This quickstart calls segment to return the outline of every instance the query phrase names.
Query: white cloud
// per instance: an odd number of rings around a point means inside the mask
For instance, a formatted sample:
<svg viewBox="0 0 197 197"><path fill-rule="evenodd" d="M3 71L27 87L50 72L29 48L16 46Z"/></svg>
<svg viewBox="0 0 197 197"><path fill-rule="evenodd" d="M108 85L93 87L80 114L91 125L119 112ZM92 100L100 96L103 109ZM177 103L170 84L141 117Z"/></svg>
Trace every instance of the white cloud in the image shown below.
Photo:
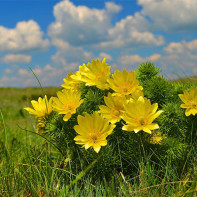
<svg viewBox="0 0 197 197"><path fill-rule="evenodd" d="M118 62L122 65L128 67L136 68L138 66L143 62L145 62L149 61L154 63L155 65L160 67L164 76L171 79L176 77L179 75L184 77L189 76L196 75L197 69L197 44L196 40L193 40L189 42L183 41L175 43L173 42L171 43L165 48L162 50L166 53L164 54L154 54L150 56L145 57L141 57L139 54L131 55L124 55L119 57Z"/></svg>
<svg viewBox="0 0 197 197"><path fill-rule="evenodd" d="M14 68L16 69L6 69L6 71L4 71L4 75L1 79L0 77L0 82L1 86L5 86L5 87L9 86L14 87L22 87L35 86L39 86L38 82L34 75L33 74L30 69L22 68L18 69ZM42 86L55 86L59 85L60 86L63 81L63 76L66 76L66 73L64 69L62 68L56 68L51 66L51 65L48 64L43 67L43 68L38 65L37 65L33 68L32 69L41 83ZM10 73L14 73L14 75L10 75Z"/></svg>
<svg viewBox="0 0 197 197"><path fill-rule="evenodd" d="M106 53L102 52L103 53L100 53L98 58L101 62L105 57L106 61L111 61L113 59L112 56Z"/></svg>
<svg viewBox="0 0 197 197"><path fill-rule="evenodd" d="M120 11L121 7L111 2L106 3L105 9L91 9L85 6L76 6L68 0L64 0L56 4L54 8L54 14L56 21L49 26L48 34L52 37L61 39L67 42L71 45L76 46L80 46L90 44L97 43L104 39L105 39L106 30L111 26L110 22L112 16Z"/></svg>
<svg viewBox="0 0 197 197"><path fill-rule="evenodd" d="M148 61L152 61L153 62L158 60L162 57L161 56L160 54L153 54L152 56L148 57Z"/></svg>
<svg viewBox="0 0 197 197"><path fill-rule="evenodd" d="M172 42L165 48L164 49L165 52L173 54L180 54L186 52L190 52L194 53L197 52L197 40L193 40L189 42L184 41L178 42Z"/></svg>
<svg viewBox="0 0 197 197"><path fill-rule="evenodd" d="M133 16L128 16L115 24L114 27L111 22L112 17L116 14L121 10L121 6L118 5L112 2L105 2L105 8L101 9L91 9L85 6L76 6L68 0L65 0L55 5L54 10L54 14L56 21L50 25L48 31L48 35L55 39L61 40L68 43L72 46L85 46L91 49L96 50L109 50L119 48L129 48L133 49L138 47L157 46L164 44L164 38L159 35L155 35L148 31L149 22L139 13L137 13Z"/></svg>
<svg viewBox="0 0 197 197"><path fill-rule="evenodd" d="M29 20L29 21L18 22L15 28L13 29L9 29L5 27L1 26L0 27L0 51L13 51L15 52L27 50L35 50L39 49L42 50L47 49L49 45L49 41L47 39L43 39L43 32L41 32L39 25L34 21L33 20Z"/></svg>
<svg viewBox="0 0 197 197"><path fill-rule="evenodd" d="M193 41L187 43L187 47L189 50L197 52L197 40L193 40Z"/></svg>
<svg viewBox="0 0 197 197"><path fill-rule="evenodd" d="M9 74L13 73L13 70L9 69L5 69L5 71L3 71L7 74Z"/></svg>
<svg viewBox="0 0 197 197"><path fill-rule="evenodd" d="M57 49L58 49L56 54L52 56L52 60L54 61L55 65L64 66L64 67L70 65L68 64L76 62L77 66L78 64L78 62L85 62L90 60L91 58L92 60L93 54L90 52L84 51L82 47L75 47L70 45L70 44L59 39L53 39L52 41L53 45L57 47Z"/></svg>
<svg viewBox="0 0 197 197"><path fill-rule="evenodd" d="M38 65L36 65L34 69L32 69L35 75L37 76L41 76L43 73L42 68Z"/></svg>
<svg viewBox="0 0 197 197"><path fill-rule="evenodd" d="M113 14L119 13L122 8L121 6L116 4L112 2L106 2L105 5L107 12Z"/></svg>
<svg viewBox="0 0 197 197"><path fill-rule="evenodd" d="M18 73L20 76L25 76L29 75L29 71L28 73L27 69L20 69L19 68Z"/></svg>
<svg viewBox="0 0 197 197"><path fill-rule="evenodd" d="M6 56L2 58L2 62L7 63L5 64L19 63L26 64L30 62L31 61L31 57L30 55L16 54L6 54L8 55L4 55Z"/></svg>
<svg viewBox="0 0 197 197"><path fill-rule="evenodd" d="M136 54L134 55L124 55L118 58L120 59L117 61L119 61L121 65L125 65L127 66L132 65L136 65L136 64L138 65L144 62L150 61L153 62L158 61L162 56L159 54L154 54L148 57L141 57L140 55Z"/></svg>
<svg viewBox="0 0 197 197"><path fill-rule="evenodd" d="M119 63L120 61L121 65L129 65L127 66L132 65L138 63L142 63L145 59L141 57L137 54L133 55L124 55L119 58Z"/></svg>
<svg viewBox="0 0 197 197"><path fill-rule="evenodd" d="M125 48L125 47L133 50L134 49L142 47L143 48L150 46L159 46L164 44L164 38L161 36L156 36L153 34L149 32L146 32L130 31L126 29L122 29L121 33L118 29L118 31L117 33L115 28L114 31L111 31L110 39L108 41L102 42L97 45L96 45L93 47L99 49L103 49L110 50L116 48Z"/></svg>
<svg viewBox="0 0 197 197"><path fill-rule="evenodd" d="M182 43L178 43L172 42L164 49L165 52L170 53L182 53L184 50L184 45L183 47Z"/></svg>
<svg viewBox="0 0 197 197"><path fill-rule="evenodd" d="M164 52L168 55L164 56L164 60L169 64L173 65L177 68L179 68L183 70L190 70L197 66L197 40L193 40L189 42L184 41L178 42L174 43L176 42L169 43L169 45L168 46L164 48Z"/></svg>
<svg viewBox="0 0 197 197"><path fill-rule="evenodd" d="M138 0L138 4L142 6L142 9L141 14L147 16L151 19L155 29L162 29L166 31L187 31L196 30L197 24L197 11L196 13L197 7L197 1L195 0Z"/></svg>
<svg viewBox="0 0 197 197"><path fill-rule="evenodd" d="M44 71L48 71L53 70L53 67L49 64L47 64L46 66L45 64Z"/></svg>

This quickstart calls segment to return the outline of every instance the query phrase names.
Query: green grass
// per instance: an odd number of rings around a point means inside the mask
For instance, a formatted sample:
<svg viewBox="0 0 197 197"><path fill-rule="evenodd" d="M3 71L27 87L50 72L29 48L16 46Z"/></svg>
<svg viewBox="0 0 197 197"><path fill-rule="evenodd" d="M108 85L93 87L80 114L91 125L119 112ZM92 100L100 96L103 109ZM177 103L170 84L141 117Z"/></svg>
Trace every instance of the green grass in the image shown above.
<svg viewBox="0 0 197 197"><path fill-rule="evenodd" d="M154 163L151 159L147 157L142 159L139 163L139 167L136 169L135 176L126 176L122 173L118 173L114 170L114 174L110 180L105 179L92 182L91 177L88 176L88 173L91 169L93 163L82 172L78 172L78 174L74 174L72 170L72 162L65 162L65 160L55 147L41 137L28 131L35 131L34 121L34 117L28 114L23 108L30 105L31 100L43 95L40 88L28 88L24 89L6 88L0 88L0 108L1 112L0 117L0 196L72 196L135 196L139 197L148 196L196 196L197 188L197 151L194 149L188 149L187 155L184 159L183 164L190 163L189 168L183 167L181 173L178 173L172 162L171 158L167 158L167 165L162 162L158 157L158 163ZM60 88L43 88L48 97L55 95Z"/></svg>
<svg viewBox="0 0 197 197"><path fill-rule="evenodd" d="M187 77L181 78L174 80L173 80L170 82L176 83L181 82L179 83L184 83L188 84L193 83L197 83L197 76L193 76L191 77Z"/></svg>

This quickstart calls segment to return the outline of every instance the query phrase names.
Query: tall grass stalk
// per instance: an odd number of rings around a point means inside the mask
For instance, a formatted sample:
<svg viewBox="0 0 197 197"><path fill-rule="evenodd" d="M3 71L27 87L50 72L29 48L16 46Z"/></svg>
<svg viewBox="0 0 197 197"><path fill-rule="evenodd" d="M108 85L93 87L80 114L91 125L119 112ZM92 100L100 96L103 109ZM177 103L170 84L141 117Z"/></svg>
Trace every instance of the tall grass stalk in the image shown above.
<svg viewBox="0 0 197 197"><path fill-rule="evenodd" d="M3 114L1 109L0 107L0 112L3 125L4 135L4 144L6 148L7 146L7 139L6 132L7 134L6 129L6 128L4 119Z"/></svg>

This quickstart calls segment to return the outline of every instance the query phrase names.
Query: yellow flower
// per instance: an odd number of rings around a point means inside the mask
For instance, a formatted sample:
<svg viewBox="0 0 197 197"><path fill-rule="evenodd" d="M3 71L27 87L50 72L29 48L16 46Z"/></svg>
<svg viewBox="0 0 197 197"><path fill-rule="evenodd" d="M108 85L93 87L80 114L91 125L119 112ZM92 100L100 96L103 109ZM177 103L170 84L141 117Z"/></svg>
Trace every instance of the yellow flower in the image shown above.
<svg viewBox="0 0 197 197"><path fill-rule="evenodd" d="M159 132L153 132L153 134L151 134L149 141L151 144L161 144L161 142L165 137L161 135L161 132L157 131Z"/></svg>
<svg viewBox="0 0 197 197"><path fill-rule="evenodd" d="M82 80L85 82L87 86L95 86L102 90L109 89L109 84L107 82L108 77L109 79L110 73L110 66L107 66L107 63L105 63L105 57L102 62L102 64L98 59L96 60L92 60L92 63L88 63L86 68L84 72L82 72L82 76L83 74Z"/></svg>
<svg viewBox="0 0 197 197"><path fill-rule="evenodd" d="M62 87L66 89L70 89L74 91L79 91L79 86L82 82L82 81L75 79L74 79L71 77L75 75L71 72L67 74L67 78L65 78L63 79L65 83L61 85Z"/></svg>
<svg viewBox="0 0 197 197"><path fill-rule="evenodd" d="M154 123L152 123L154 119L156 119L163 111L161 110L157 111L158 105L157 103L151 105L150 100L141 96L137 99L139 100L135 100L131 99L129 103L125 104L125 113L124 113L122 118L124 119L127 124L128 125L124 125L122 129L125 130L129 131L133 131L136 133L141 130L151 134L151 130L157 129L159 128L158 124Z"/></svg>
<svg viewBox="0 0 197 197"><path fill-rule="evenodd" d="M71 78L77 81L83 81L84 76L85 78L84 73L85 73L89 70L88 69L84 63L81 67L81 65L79 66L79 70L74 73L76 74L72 75L71 74Z"/></svg>
<svg viewBox="0 0 197 197"><path fill-rule="evenodd" d="M110 88L114 90L115 92L115 94L124 95L128 95L134 93L132 92L138 91L143 89L142 86L139 86L139 82L136 78L135 72L133 71L127 72L124 68L122 73L118 70L115 71L113 75L112 73L112 78L108 79L108 82L110 86Z"/></svg>
<svg viewBox="0 0 197 197"><path fill-rule="evenodd" d="M125 96L112 96L112 94L110 93L108 93L108 97L104 97L105 104L108 106L103 105L99 106L101 112L104 118L108 119L111 123L115 123L119 121L120 121L122 115L124 111L124 106L122 105L126 104L127 100L126 100Z"/></svg>
<svg viewBox="0 0 197 197"><path fill-rule="evenodd" d="M184 103L183 105L182 103L180 107L182 108L186 108L185 115L188 116L192 114L193 115L197 114L197 87L195 88L191 88L190 90L190 94L188 91L184 91L184 94L180 94L178 95L180 98Z"/></svg>
<svg viewBox="0 0 197 197"><path fill-rule="evenodd" d="M129 101L130 99L139 100L137 99L141 96L144 97L144 95L142 91L143 90L137 90L133 92L132 91L132 95L126 95L126 99Z"/></svg>
<svg viewBox="0 0 197 197"><path fill-rule="evenodd" d="M39 96L38 101L32 100L31 103L34 109L28 107L23 109L27 110L30 114L36 115L34 116L38 117L45 117L49 115L52 111L52 98L49 99L49 103L47 97L45 94L45 97L43 99L40 97Z"/></svg>
<svg viewBox="0 0 197 197"><path fill-rule="evenodd" d="M79 125L74 126L75 131L79 134L79 135L74 138L77 144L84 145L82 146L86 148L84 149L88 149L89 147L93 147L94 151L98 153L100 151L101 147L102 146L106 146L107 144L107 142L106 137L111 134L113 130L115 127L116 126L112 124L110 125L108 120L103 118L103 117L96 112L95 111L92 115L86 114L85 117L80 115L78 115L78 123Z"/></svg>
<svg viewBox="0 0 197 197"><path fill-rule="evenodd" d="M80 98L81 94L79 92L75 92L71 90L67 90L65 89L61 91L58 91L57 93L57 97L59 98L54 97L53 100L53 106L54 110L58 112L60 114L65 114L64 118L63 119L64 121L68 121L69 120L72 114L76 113L76 110L80 105L83 101L84 100L80 100Z"/></svg>

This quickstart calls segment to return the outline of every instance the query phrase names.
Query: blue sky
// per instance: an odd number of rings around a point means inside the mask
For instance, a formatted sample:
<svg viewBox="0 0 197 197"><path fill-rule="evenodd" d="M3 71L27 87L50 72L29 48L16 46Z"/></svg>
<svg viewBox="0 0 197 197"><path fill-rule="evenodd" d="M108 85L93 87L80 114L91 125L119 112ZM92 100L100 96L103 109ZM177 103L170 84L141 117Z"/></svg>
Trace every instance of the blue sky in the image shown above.
<svg viewBox="0 0 197 197"><path fill-rule="evenodd" d="M5 87L9 86L16 87L39 86L33 75L30 71L29 66L33 69L43 86L60 86L68 72L73 72L77 70L79 65L89 62L93 59L101 59L106 58L106 62L111 66L112 72L116 69L122 70L124 67L128 70L135 70L142 62L151 61L162 70L162 75L169 79L174 79L178 76L190 76L197 75L197 1L195 0L116 0L112 1L96 0L66 0L62 1L56 0L0 0L0 87Z"/></svg>

